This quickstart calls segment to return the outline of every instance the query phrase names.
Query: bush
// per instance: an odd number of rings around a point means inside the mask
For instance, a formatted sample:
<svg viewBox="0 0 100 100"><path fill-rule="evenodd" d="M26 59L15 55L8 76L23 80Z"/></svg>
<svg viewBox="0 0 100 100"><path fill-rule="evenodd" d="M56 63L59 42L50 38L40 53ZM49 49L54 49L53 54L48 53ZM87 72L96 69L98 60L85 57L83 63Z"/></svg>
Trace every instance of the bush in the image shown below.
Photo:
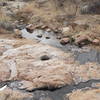
<svg viewBox="0 0 100 100"><path fill-rule="evenodd" d="M10 17L6 15L6 14L1 11L0 12L0 31L3 30L8 31L12 31L13 30L13 26L11 25L11 21Z"/></svg>

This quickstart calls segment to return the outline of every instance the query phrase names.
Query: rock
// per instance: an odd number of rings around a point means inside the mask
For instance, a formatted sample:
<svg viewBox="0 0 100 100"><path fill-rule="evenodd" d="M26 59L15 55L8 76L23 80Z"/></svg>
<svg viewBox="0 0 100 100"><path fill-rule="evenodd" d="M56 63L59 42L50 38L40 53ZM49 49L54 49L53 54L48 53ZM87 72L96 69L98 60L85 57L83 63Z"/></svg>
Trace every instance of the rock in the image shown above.
<svg viewBox="0 0 100 100"><path fill-rule="evenodd" d="M73 31L72 27L70 26L66 27L63 27L62 29L62 33L64 36L68 36L72 34L71 32Z"/></svg>
<svg viewBox="0 0 100 100"><path fill-rule="evenodd" d="M81 82L86 82L86 81L94 79L99 80L100 78L100 73L99 75L100 71L100 67L99 69L100 64L92 63L85 63L87 64L77 66L75 70L74 71L74 77L75 79L74 80L76 84L80 83Z"/></svg>
<svg viewBox="0 0 100 100"><path fill-rule="evenodd" d="M88 63L81 65L74 61L74 60L71 54L70 53L66 53L62 51L59 49L49 46L45 44L35 43L32 42L32 43L22 39L21 41L17 40L11 40L4 39L0 40L0 46L6 47L6 49L2 54L0 57L0 81L8 81L17 80L21 81L19 83L23 84L19 87L18 88L20 89L31 90L43 88L49 88L47 89L58 88L67 85L73 84L77 84L81 82L85 82L92 79L100 79L100 67L99 69L100 64L92 63Z"/></svg>
<svg viewBox="0 0 100 100"><path fill-rule="evenodd" d="M48 1L49 0L36 0L36 2L41 4Z"/></svg>
<svg viewBox="0 0 100 100"><path fill-rule="evenodd" d="M17 89L23 90L27 89L28 91L32 91L33 89L33 83L29 81L28 81L23 80L17 83L21 86L16 86Z"/></svg>
<svg viewBox="0 0 100 100"><path fill-rule="evenodd" d="M51 98L53 97L49 95L48 92L44 91L45 90L40 90L30 91L32 90L28 91L25 91L24 88L20 88L22 89L20 91L19 88L14 87L14 84L13 86L9 86L11 87L7 86L3 89L1 91L1 87L0 90L0 100L54 100ZM28 84L26 80L26 82L27 88L29 86L29 82ZM15 82L11 82L11 83L9 81L9 84L12 84L12 83L15 84ZM24 82L19 83L21 84ZM16 86L18 84L17 82Z"/></svg>
<svg viewBox="0 0 100 100"><path fill-rule="evenodd" d="M31 93L25 93L15 90L9 89L11 88L7 88L1 91L0 92L0 100L32 100L33 97Z"/></svg>
<svg viewBox="0 0 100 100"><path fill-rule="evenodd" d="M46 25L42 25L41 28L43 29L47 29L49 27Z"/></svg>
<svg viewBox="0 0 100 100"><path fill-rule="evenodd" d="M22 38L22 34L20 30L18 29L14 29L15 34L14 35L15 38Z"/></svg>
<svg viewBox="0 0 100 100"><path fill-rule="evenodd" d="M70 41L70 39L68 38L62 38L60 41L61 44L64 45L68 44Z"/></svg>
<svg viewBox="0 0 100 100"><path fill-rule="evenodd" d="M35 27L31 24L27 26L26 25L26 30L31 33L33 32L34 28Z"/></svg>
<svg viewBox="0 0 100 100"><path fill-rule="evenodd" d="M51 32L51 29L49 28L45 30L48 32Z"/></svg>
<svg viewBox="0 0 100 100"><path fill-rule="evenodd" d="M9 49L12 49L14 45L15 45L17 41L15 40L4 39L0 39L0 55L1 57L3 53Z"/></svg>
<svg viewBox="0 0 100 100"><path fill-rule="evenodd" d="M17 47L23 45L21 44L25 44L25 41L21 42L23 41L12 40L6 39L0 39L0 52L1 56L0 54L1 57L6 51ZM0 63L0 66L2 71L0 71L0 75L2 76L0 79L0 81L5 81L9 80L9 78L11 74L11 67L7 68L8 67L4 64ZM13 62L9 62L8 60L8 66L14 66L14 65ZM0 59L1 61L2 56ZM14 67L12 68L16 69ZM10 65L11 64L13 65Z"/></svg>
<svg viewBox="0 0 100 100"><path fill-rule="evenodd" d="M4 53L7 49L4 47L0 47L0 57L3 53L3 51Z"/></svg>
<svg viewBox="0 0 100 100"><path fill-rule="evenodd" d="M75 38L75 44L81 46L89 44L91 42L88 37L89 36L83 35L79 35L79 36Z"/></svg>
<svg viewBox="0 0 100 100"><path fill-rule="evenodd" d="M90 89L86 90L77 90L67 95L68 96L68 100L99 100L100 96L100 89ZM67 100L67 99L66 98L66 100Z"/></svg>
<svg viewBox="0 0 100 100"><path fill-rule="evenodd" d="M61 36L57 36L57 39L61 39Z"/></svg>
<svg viewBox="0 0 100 100"><path fill-rule="evenodd" d="M0 54L2 54L7 51L7 50L16 48L21 46L25 44L32 44L36 43L36 41L32 41L28 40L27 41L23 39L22 41L22 39L20 40L14 39L16 40L12 39L0 39Z"/></svg>
<svg viewBox="0 0 100 100"><path fill-rule="evenodd" d="M26 24L21 24L17 23L17 24L14 23L16 27L16 29L22 30L23 29L26 27Z"/></svg>
<svg viewBox="0 0 100 100"><path fill-rule="evenodd" d="M100 41L97 39L95 39L91 42L95 45L100 45Z"/></svg>
<svg viewBox="0 0 100 100"><path fill-rule="evenodd" d="M14 49L10 49L3 53L3 54L0 61L0 70L1 68L0 75L1 75L0 79L1 81L6 80L21 80L30 81L28 82L33 84L31 85L34 90L34 88L38 88L45 87L50 88L55 87L53 88L61 87L67 84L73 84L73 78L69 71L70 70L72 70L73 63L74 61L72 57L71 58L70 53L67 54L60 50L43 44L38 44L34 45L25 45L18 47ZM26 82L24 82L25 84L26 84Z"/></svg>

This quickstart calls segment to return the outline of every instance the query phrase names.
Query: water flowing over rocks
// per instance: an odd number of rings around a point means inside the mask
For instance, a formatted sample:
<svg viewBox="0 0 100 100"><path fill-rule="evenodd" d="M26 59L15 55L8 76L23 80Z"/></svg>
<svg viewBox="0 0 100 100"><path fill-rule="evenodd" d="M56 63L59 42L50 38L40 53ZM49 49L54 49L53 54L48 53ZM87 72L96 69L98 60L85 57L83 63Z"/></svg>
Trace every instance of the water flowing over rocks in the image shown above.
<svg viewBox="0 0 100 100"><path fill-rule="evenodd" d="M4 89L6 90L0 91L0 100L32 100L32 94L30 93L23 93L17 90L13 91L12 89L8 88Z"/></svg>

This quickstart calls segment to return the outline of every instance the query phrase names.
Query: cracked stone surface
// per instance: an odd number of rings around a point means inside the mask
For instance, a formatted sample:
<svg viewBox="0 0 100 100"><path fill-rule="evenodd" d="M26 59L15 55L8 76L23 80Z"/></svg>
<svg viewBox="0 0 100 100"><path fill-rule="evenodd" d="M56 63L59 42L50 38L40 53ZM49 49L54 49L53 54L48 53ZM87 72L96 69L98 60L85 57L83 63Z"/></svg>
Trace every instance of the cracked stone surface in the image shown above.
<svg viewBox="0 0 100 100"><path fill-rule="evenodd" d="M2 91L0 91L0 100L32 100L32 96L33 97L31 93L23 93L19 91L15 90L16 91L11 90L13 89L7 88Z"/></svg>
<svg viewBox="0 0 100 100"><path fill-rule="evenodd" d="M89 89L87 90L78 90L71 93L66 96L68 96L68 100L99 100L100 98L100 89Z"/></svg>
<svg viewBox="0 0 100 100"><path fill-rule="evenodd" d="M24 84L18 88L23 89L25 89L23 88L30 90L37 88L47 87L48 88L54 88L61 87L68 84L68 85L72 84L76 83L75 84L93 79L100 79L100 65L95 63L89 63L82 65L78 64L74 59L70 53L66 53L62 51L59 49L43 44L38 43L32 44L24 44L16 42L16 43L10 41L11 43L8 45L12 45L12 42L14 45L19 44L21 44L14 47L10 48L4 52L0 58L0 76L0 81L15 80L21 80L21 84ZM45 58L45 56L49 58L50 59L42 59L40 58L44 56ZM3 42L2 45L6 45L10 42Z"/></svg>
<svg viewBox="0 0 100 100"><path fill-rule="evenodd" d="M35 44L37 45L23 45L17 48L10 49L3 53L3 54L0 58L1 76L0 80L2 81L9 80L25 80L24 82L26 85L26 82L25 81L28 81L32 83L33 88L48 87L60 87L67 84L72 84L73 82L72 76L70 72L66 71L72 69L71 66L73 66L73 62L74 62L73 58L72 58L70 53L67 54L58 49L52 47L47 45L39 44ZM42 55L46 55L51 58L47 60L41 60L41 56L44 56ZM67 67L66 65L67 63Z"/></svg>

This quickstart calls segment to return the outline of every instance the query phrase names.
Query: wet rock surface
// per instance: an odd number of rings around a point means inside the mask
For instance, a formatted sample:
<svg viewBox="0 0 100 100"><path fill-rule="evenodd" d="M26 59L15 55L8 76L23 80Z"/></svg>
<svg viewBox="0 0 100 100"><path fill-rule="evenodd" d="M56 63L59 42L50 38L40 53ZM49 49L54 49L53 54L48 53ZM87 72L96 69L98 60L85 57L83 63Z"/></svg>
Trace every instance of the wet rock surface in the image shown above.
<svg viewBox="0 0 100 100"><path fill-rule="evenodd" d="M76 68L74 73L75 77L76 84L78 81L78 83L88 81L86 80L95 79L99 79L100 77L99 75L100 71L99 65L100 66L99 64L91 63L86 63L85 65L81 65L77 67Z"/></svg>

